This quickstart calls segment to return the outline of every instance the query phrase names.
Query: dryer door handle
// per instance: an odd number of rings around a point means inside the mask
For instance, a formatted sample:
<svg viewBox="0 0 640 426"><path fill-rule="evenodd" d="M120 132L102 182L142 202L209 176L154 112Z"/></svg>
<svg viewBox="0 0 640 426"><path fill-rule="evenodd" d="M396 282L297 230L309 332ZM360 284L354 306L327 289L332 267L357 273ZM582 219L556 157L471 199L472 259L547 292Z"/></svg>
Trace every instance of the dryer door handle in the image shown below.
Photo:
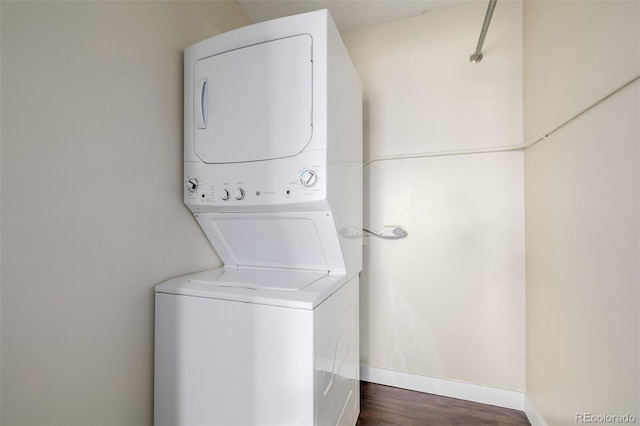
<svg viewBox="0 0 640 426"><path fill-rule="evenodd" d="M195 86L195 91L194 96L195 102L195 106L194 110L195 114L195 124L198 129L207 129L208 101L208 86L206 77L202 77L197 80L197 84Z"/></svg>

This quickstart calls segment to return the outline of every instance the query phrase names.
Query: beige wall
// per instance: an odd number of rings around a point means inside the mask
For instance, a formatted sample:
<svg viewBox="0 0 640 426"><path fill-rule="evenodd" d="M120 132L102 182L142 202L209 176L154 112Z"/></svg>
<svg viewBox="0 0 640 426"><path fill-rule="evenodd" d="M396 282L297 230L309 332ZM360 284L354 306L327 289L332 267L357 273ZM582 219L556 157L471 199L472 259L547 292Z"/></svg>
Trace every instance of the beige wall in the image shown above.
<svg viewBox="0 0 640 426"><path fill-rule="evenodd" d="M218 259L182 201L182 48L227 29L250 23L236 4L173 2L1 2L2 119L2 272L2 363L2 425L65 424L151 424L153 364L153 286L170 277L219 265Z"/></svg>
<svg viewBox="0 0 640 426"><path fill-rule="evenodd" d="M153 286L166 278L219 265L218 259L180 199L182 167L182 48L194 42L250 22L236 4L225 2L5 2L1 3L1 266L1 424L150 424L152 411ZM522 152L375 162L366 167L365 224L374 229L383 225L403 225L411 235L402 241L366 239L362 294L362 362L372 366L517 390L525 390L523 187ZM509 145L522 142L522 93L524 89L525 140L545 131L585 103L639 69L638 2L526 2L524 13L524 86L522 80L522 5L518 2L498 3L485 46L481 64L469 64L486 6L481 2L342 34L364 84L366 157ZM525 153L527 236L527 393L549 425L575 424L575 412L638 413L639 332L639 90L637 82Z"/></svg>
<svg viewBox="0 0 640 426"><path fill-rule="evenodd" d="M640 58L640 40L638 22L638 1L611 1L607 0L561 1L527 0L524 16L524 67L525 75L524 86L525 140L529 141L551 129L579 111L584 105L608 93L619 83L638 73Z"/></svg>
<svg viewBox="0 0 640 426"><path fill-rule="evenodd" d="M439 377L522 391L525 387L524 302L524 203L522 151L373 162L365 167L365 225L374 231L384 225L402 225L410 236L400 241L366 238L361 291L361 360L364 365L426 376ZM468 58L474 49L487 5L480 2L342 34L363 83L365 114L365 154L368 160L377 156L477 148L516 144L522 142L522 6L520 2L502 2L496 9L484 52L486 58L479 64L471 64Z"/></svg>
<svg viewBox="0 0 640 426"><path fill-rule="evenodd" d="M636 81L525 152L526 243L527 269L527 395L548 426L576 424L576 413L611 414L632 414L639 418L639 285L639 198L640 84ZM525 133L531 134L554 125L568 111L576 109L633 71L640 72L640 4L635 2L550 2L526 1L524 10L525 96Z"/></svg>
<svg viewBox="0 0 640 426"><path fill-rule="evenodd" d="M501 2L495 10L483 52L485 59L478 64L471 64L468 57L474 52L486 10L486 2L477 2L390 23L344 33L343 37L364 86L365 142L365 159L379 156L493 147L522 143L522 6L520 1Z"/></svg>

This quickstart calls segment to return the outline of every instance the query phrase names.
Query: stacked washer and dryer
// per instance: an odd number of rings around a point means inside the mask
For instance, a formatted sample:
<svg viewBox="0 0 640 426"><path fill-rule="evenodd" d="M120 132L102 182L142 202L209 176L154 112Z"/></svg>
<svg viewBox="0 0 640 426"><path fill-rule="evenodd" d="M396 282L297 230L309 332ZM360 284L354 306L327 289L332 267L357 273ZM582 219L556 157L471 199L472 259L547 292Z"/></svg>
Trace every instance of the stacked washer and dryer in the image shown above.
<svg viewBox="0 0 640 426"><path fill-rule="evenodd" d="M155 377L154 421L156 425L354 425L359 412L359 273L362 267L362 122L361 85L330 14L324 10L251 25L195 44L185 50L184 200L225 265L219 268L172 279L156 286Z"/></svg>

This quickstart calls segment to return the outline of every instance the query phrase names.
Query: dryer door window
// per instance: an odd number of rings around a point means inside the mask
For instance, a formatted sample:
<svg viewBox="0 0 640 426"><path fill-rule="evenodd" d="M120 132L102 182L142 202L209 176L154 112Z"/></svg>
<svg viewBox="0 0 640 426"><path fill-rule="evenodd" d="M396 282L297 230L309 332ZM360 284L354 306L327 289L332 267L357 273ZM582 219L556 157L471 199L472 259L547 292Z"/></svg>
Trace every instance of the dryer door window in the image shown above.
<svg viewBox="0 0 640 426"><path fill-rule="evenodd" d="M312 37L307 34L295 36L271 41L227 52L196 61L194 73L194 132L194 151L204 163L229 163L265 160L292 156L302 151L309 142L312 134Z"/></svg>

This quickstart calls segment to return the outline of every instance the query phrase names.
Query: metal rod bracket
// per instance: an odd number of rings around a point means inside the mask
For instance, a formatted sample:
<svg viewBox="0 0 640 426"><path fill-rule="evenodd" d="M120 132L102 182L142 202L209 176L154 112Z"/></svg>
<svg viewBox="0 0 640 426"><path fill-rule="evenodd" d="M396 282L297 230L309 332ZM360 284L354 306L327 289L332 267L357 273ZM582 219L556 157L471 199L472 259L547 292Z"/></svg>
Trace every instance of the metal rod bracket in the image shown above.
<svg viewBox="0 0 640 426"><path fill-rule="evenodd" d="M478 43L475 51L470 57L470 62L474 63L478 63L484 58L481 52L489 25L491 21L497 0L490 0L485 17L482 28Z"/></svg>

